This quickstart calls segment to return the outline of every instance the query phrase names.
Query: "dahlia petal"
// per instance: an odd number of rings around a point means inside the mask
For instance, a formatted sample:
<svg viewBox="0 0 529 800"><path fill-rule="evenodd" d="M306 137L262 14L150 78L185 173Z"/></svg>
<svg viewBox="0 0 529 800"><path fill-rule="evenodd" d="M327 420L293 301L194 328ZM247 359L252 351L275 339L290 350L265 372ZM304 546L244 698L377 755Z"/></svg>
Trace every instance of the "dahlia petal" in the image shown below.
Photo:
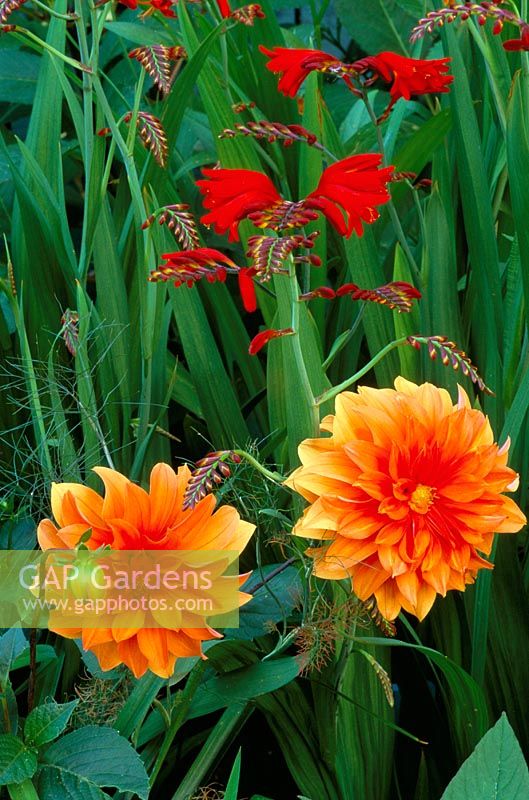
<svg viewBox="0 0 529 800"><path fill-rule="evenodd" d="M394 580L387 580L375 593L378 608L383 617L391 622L396 619L400 613L403 602L402 596Z"/></svg>
<svg viewBox="0 0 529 800"><path fill-rule="evenodd" d="M398 588L401 593L408 601L412 606L416 606L419 587L419 580L417 572L408 572L398 575L395 579Z"/></svg>
<svg viewBox="0 0 529 800"><path fill-rule="evenodd" d="M332 503L323 498L318 498L313 504L306 509L303 518L303 526L305 527L322 530L326 532L330 531L332 537L338 528L340 518L343 514L342 509L337 509Z"/></svg>
<svg viewBox="0 0 529 800"><path fill-rule="evenodd" d="M101 644L93 645L90 649L97 658L100 666L103 671L109 671L124 662L118 650L118 645L113 641Z"/></svg>
<svg viewBox="0 0 529 800"><path fill-rule="evenodd" d="M464 408L471 409L471 404L468 395L464 389L458 383L458 400L457 404L458 408Z"/></svg>
<svg viewBox="0 0 529 800"><path fill-rule="evenodd" d="M58 530L58 536L62 544L58 547L67 549L76 547L83 536L89 529L88 523L74 523L63 527Z"/></svg>
<svg viewBox="0 0 529 800"><path fill-rule="evenodd" d="M360 472L365 473L375 472L383 478L384 474L381 470L382 467L387 465L388 459L387 449L368 441L351 441L344 445L344 451L352 462L357 466Z"/></svg>
<svg viewBox="0 0 529 800"><path fill-rule="evenodd" d="M115 520L109 520L109 526L111 533L111 539L109 543L115 550L130 550L141 549L144 545L141 534L137 527L123 519L117 519Z"/></svg>
<svg viewBox="0 0 529 800"><path fill-rule="evenodd" d="M360 510L344 517L339 527L338 531L340 535L349 539L360 540L371 537L378 532L381 526L381 522L380 517L376 514L368 516L366 510L365 516Z"/></svg>
<svg viewBox="0 0 529 800"><path fill-rule="evenodd" d="M121 661L129 667L137 679L143 676L149 667L149 661L140 650L137 641L136 636L120 642L116 645L119 661ZM152 670L155 674L159 674L154 667ZM101 645L102 648L109 647L109 645ZM164 674L159 677L170 677Z"/></svg>
<svg viewBox="0 0 529 800"><path fill-rule="evenodd" d="M175 517L176 509L181 507L185 489L191 473L187 466L179 467L178 474L167 464L159 463L154 466L150 475L150 530L157 536L163 533Z"/></svg>
<svg viewBox="0 0 529 800"><path fill-rule="evenodd" d="M112 620L112 634L115 641L120 642L133 637L145 623L145 613L140 610L137 611L123 612L113 615Z"/></svg>
<svg viewBox="0 0 529 800"><path fill-rule="evenodd" d="M420 561L430 546L431 542L431 537L427 527L422 527L417 530L414 538L413 559L416 561Z"/></svg>
<svg viewBox="0 0 529 800"><path fill-rule="evenodd" d="M356 595L362 600L366 600L370 598L391 575L383 569L378 559L371 559L367 564L362 564L355 568L353 572L353 589Z"/></svg>
<svg viewBox="0 0 529 800"><path fill-rule="evenodd" d="M422 577L424 581L434 588L437 593L445 597L451 575L451 569L447 563L440 561L432 571L422 571Z"/></svg>
<svg viewBox="0 0 529 800"><path fill-rule="evenodd" d="M83 649L86 650L90 649L92 646L102 644L109 642L116 642L110 628L95 628L93 629L83 629L81 637Z"/></svg>
<svg viewBox="0 0 529 800"><path fill-rule="evenodd" d="M255 525L241 520L239 514L233 507L223 506L200 528L190 532L182 538L181 543L182 549L186 549L201 550L217 550L236 551L238 555L247 545L255 529Z"/></svg>
<svg viewBox="0 0 529 800"><path fill-rule="evenodd" d="M190 629L175 631L167 629L167 645L170 652L177 657L192 657L201 655L201 640L208 640L212 638L206 629L201 629L203 636L197 637L188 634Z"/></svg>
<svg viewBox="0 0 529 800"><path fill-rule="evenodd" d="M384 545L378 547L378 557L383 568L393 577L405 573L410 567L400 558L397 547Z"/></svg>
<svg viewBox="0 0 529 800"><path fill-rule="evenodd" d="M436 593L434 588L425 583L422 583L419 587L417 595L417 600L414 612L420 621L422 621L431 609L436 598Z"/></svg>
<svg viewBox="0 0 529 800"><path fill-rule="evenodd" d="M292 532L295 535L304 538L322 540L333 539L335 535L335 531L327 528L312 528L305 524L305 517L303 515L294 526Z"/></svg>
<svg viewBox="0 0 529 800"><path fill-rule="evenodd" d="M64 547L64 543L60 537L58 530L52 521L48 519L44 519L39 524L37 530L37 537L39 545L42 550L53 549L60 549Z"/></svg>
<svg viewBox="0 0 529 800"><path fill-rule="evenodd" d="M125 493L127 485L130 483L129 479L120 473L107 467L94 467L93 471L100 477L104 484L105 488L105 495L102 507L101 514L105 519L123 517L125 513ZM102 500L96 495L100 501Z"/></svg>
<svg viewBox="0 0 529 800"><path fill-rule="evenodd" d="M391 522L386 524L381 528L376 537L376 543L382 545L393 545L399 542L405 534L405 531L401 523L395 522Z"/></svg>
<svg viewBox="0 0 529 800"><path fill-rule="evenodd" d="M78 498L84 500L87 506L93 509L96 513L101 514L101 510L103 505L103 500L94 490L80 484L72 483L52 483L51 494L51 507L54 518L60 527L69 523L82 521L78 518L72 519L64 515L63 508L63 502L66 495L70 494L74 501Z"/></svg>
<svg viewBox="0 0 529 800"><path fill-rule="evenodd" d="M146 628L138 631L136 637L138 646L142 654L148 659L151 669L153 664L157 664L160 668L167 670L168 664L168 659L172 659L168 651L168 643L166 631L162 628L151 629Z"/></svg>
<svg viewBox="0 0 529 800"><path fill-rule="evenodd" d="M505 514L504 520L500 523L495 532L500 533L517 533L527 523L527 519L512 499L508 497L501 497L501 503L500 512Z"/></svg>

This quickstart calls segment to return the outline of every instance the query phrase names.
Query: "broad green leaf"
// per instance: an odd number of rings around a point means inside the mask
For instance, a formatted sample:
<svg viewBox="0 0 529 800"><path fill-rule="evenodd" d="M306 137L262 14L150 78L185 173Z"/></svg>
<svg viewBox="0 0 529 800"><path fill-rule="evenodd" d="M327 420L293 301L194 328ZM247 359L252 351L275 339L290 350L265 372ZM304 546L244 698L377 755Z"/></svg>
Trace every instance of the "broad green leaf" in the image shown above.
<svg viewBox="0 0 529 800"><path fill-rule="evenodd" d="M519 744L505 714L502 714L499 720L484 736L447 787L441 800L502 800L525 800L529 795L529 771Z"/></svg>
<svg viewBox="0 0 529 800"><path fill-rule="evenodd" d="M109 800L109 796L89 781L77 775L62 771L58 772L57 768L44 766L39 769L36 782L38 790L38 794L39 800Z"/></svg>
<svg viewBox="0 0 529 800"><path fill-rule="evenodd" d="M265 565L262 569L256 569L248 581L241 587L241 591L253 594L253 599L239 609L239 628L224 629L224 635L230 639L251 639L265 635L268 631L267 625L271 622L276 622L284 617L288 617L298 602L302 592L302 588L297 569L293 566L289 567L277 575L268 578L280 565Z"/></svg>
<svg viewBox="0 0 529 800"><path fill-rule="evenodd" d="M13 48L0 49L0 102L18 103L27 105L31 105L34 99L39 71L41 64L41 58L36 54Z"/></svg>
<svg viewBox="0 0 529 800"><path fill-rule="evenodd" d="M147 800L149 792L149 782L143 763L136 752L126 739L121 736L113 728L91 725L74 731L56 741L43 753L42 760L46 767L44 780L53 779L58 783L62 780L87 782L93 787L114 787L120 790L135 793L143 800Z"/></svg>
<svg viewBox="0 0 529 800"><path fill-rule="evenodd" d="M27 748L22 741L15 736L10 734L4 734L0 736L0 786L13 783L18 784L31 777L35 774L37 767L37 759L35 753Z"/></svg>
<svg viewBox="0 0 529 800"><path fill-rule="evenodd" d="M258 696L272 692L293 680L298 676L301 668L300 662L294 657L282 657L274 660L259 662L205 681L199 688L192 702L189 717L195 718L219 709L236 704L244 704Z"/></svg>
<svg viewBox="0 0 529 800"><path fill-rule="evenodd" d="M73 712L79 701L73 701L68 703L62 704L51 702L34 708L27 717L24 727L24 737L26 744L32 747L38 747L57 738L63 732Z"/></svg>

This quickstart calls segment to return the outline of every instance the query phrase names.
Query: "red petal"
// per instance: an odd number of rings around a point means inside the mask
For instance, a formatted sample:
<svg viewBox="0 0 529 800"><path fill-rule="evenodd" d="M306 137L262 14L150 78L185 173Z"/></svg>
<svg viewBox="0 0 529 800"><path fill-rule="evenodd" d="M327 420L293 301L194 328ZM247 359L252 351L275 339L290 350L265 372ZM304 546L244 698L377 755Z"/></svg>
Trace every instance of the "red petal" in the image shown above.
<svg viewBox="0 0 529 800"><path fill-rule="evenodd" d="M251 313L256 311L257 307L257 302L255 288L251 275L252 273L250 269L242 268L238 273L239 289L244 308L246 311Z"/></svg>
<svg viewBox="0 0 529 800"><path fill-rule="evenodd" d="M253 355L257 354L262 348L265 345L272 339L288 335L292 335L294 332L292 328L288 328L284 329L270 329L262 331L255 336L250 343L249 348L249 353Z"/></svg>

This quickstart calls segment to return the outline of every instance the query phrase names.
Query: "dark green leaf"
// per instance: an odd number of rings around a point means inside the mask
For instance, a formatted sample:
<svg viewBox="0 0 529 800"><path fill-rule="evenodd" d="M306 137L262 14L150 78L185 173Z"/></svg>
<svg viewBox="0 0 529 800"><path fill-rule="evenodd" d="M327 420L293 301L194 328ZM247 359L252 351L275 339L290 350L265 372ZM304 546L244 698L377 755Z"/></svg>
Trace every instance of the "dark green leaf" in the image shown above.
<svg viewBox="0 0 529 800"><path fill-rule="evenodd" d="M66 735L52 744L43 755L43 762L54 770L56 781L66 780L70 782L74 780L85 780L93 787L115 787L122 791L134 792L143 800L147 799L149 792L149 784L144 765L130 743L111 728L93 725L84 727ZM50 775L50 770L46 770L46 780Z"/></svg>
<svg viewBox="0 0 529 800"><path fill-rule="evenodd" d="M22 741L13 735L9 734L0 735L0 785L4 785L13 783L18 784L33 776L37 768L37 761L35 753L27 749Z"/></svg>
<svg viewBox="0 0 529 800"><path fill-rule="evenodd" d="M64 704L60 704L52 702L39 706L31 711L26 720L24 728L24 736L26 743L31 746L38 747L57 738L64 730L78 701L74 701Z"/></svg>

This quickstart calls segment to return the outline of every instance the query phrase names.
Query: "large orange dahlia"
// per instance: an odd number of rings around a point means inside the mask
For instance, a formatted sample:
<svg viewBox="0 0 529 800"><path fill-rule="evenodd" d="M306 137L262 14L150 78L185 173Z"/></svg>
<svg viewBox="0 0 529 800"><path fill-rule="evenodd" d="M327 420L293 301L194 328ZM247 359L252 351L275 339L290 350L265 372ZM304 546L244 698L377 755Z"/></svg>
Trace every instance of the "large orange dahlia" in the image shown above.
<svg viewBox="0 0 529 800"><path fill-rule="evenodd" d="M192 509L183 510L184 493L191 474L187 466L180 467L177 473L168 465L160 463L153 468L150 478L150 492L146 491L118 472L104 467L93 468L105 485L105 497L88 487L74 483L52 484L51 505L56 524L47 518L38 525L38 541L43 550L75 548L85 533L92 530L86 545L92 551L107 544L112 550L223 551L242 553L256 526L241 520L235 508L225 505L215 510L216 499L209 494ZM210 627L188 628L115 628L53 630L68 638L82 638L83 647L96 655L102 668L107 671L124 662L138 678L149 669L164 679L173 675L176 658L201 655L201 641L219 638L220 634ZM249 598L240 592L241 603Z"/></svg>
<svg viewBox="0 0 529 800"><path fill-rule="evenodd" d="M359 388L357 393L345 392L336 397L336 413L323 419L321 428L332 436L305 440L298 449L302 464L286 482L311 503L293 530L296 535L326 542L323 546L310 549L316 576L329 579L351 578L354 593L363 601L375 595L380 611L387 619L394 620L402 608L423 619L430 610L437 594L445 595L448 589L464 590L466 585L474 581L478 569L492 567L480 554L490 554L494 533L513 533L519 531L527 520L514 501L501 493L517 489L518 475L507 466L508 441L501 448L495 443L489 421L483 413L471 407L466 393L460 389L458 402L454 405L447 391L426 383L420 386L398 377L394 389Z"/></svg>

